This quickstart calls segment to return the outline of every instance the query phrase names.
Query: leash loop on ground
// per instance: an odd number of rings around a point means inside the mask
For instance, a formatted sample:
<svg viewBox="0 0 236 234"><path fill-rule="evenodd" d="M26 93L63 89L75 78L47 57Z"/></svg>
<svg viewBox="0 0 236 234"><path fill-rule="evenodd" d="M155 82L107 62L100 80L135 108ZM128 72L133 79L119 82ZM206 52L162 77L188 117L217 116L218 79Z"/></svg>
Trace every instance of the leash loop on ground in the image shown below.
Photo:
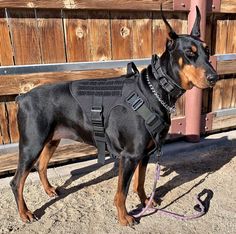
<svg viewBox="0 0 236 234"><path fill-rule="evenodd" d="M151 213L157 213L175 218L179 220L184 220L184 221L198 218L202 216L206 213L205 208L202 203L198 195L195 195L195 199L200 208L200 211L194 214L190 215L183 215L172 212L162 209L151 207L151 205L153 201L155 193L157 182L160 178L160 168L159 159L156 164L156 168L154 178L154 183L152 193L149 199L148 203L145 208L142 209L138 214L134 214L133 217L138 218L140 218L145 215L145 214L148 210ZM160 156L160 154L158 154L158 159Z"/></svg>

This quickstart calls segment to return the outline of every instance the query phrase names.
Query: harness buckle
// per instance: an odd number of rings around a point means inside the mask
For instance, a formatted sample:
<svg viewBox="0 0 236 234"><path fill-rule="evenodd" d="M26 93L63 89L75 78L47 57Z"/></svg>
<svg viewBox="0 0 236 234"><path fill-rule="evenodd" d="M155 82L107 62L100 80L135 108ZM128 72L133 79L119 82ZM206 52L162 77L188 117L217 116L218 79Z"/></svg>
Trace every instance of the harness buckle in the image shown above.
<svg viewBox="0 0 236 234"><path fill-rule="evenodd" d="M91 111L92 112L101 113L102 111L102 107L100 106L92 106Z"/></svg>
<svg viewBox="0 0 236 234"><path fill-rule="evenodd" d="M126 100L131 106L131 108L135 111L136 111L142 106L144 102L142 98L138 96L134 91Z"/></svg>
<svg viewBox="0 0 236 234"><path fill-rule="evenodd" d="M165 77L163 77L160 79L160 83L161 85L166 91L171 93L174 89L174 88L168 81Z"/></svg>

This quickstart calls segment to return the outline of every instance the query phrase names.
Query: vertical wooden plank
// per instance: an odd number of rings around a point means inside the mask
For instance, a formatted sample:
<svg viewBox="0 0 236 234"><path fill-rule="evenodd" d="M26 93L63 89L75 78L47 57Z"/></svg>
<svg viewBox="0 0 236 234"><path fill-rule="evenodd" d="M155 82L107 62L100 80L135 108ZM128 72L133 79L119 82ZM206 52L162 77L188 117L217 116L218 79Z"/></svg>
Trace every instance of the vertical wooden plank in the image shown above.
<svg viewBox="0 0 236 234"><path fill-rule="evenodd" d="M223 109L230 108L231 104L232 97L233 93L233 89L234 81L233 79L227 79L223 80L223 86L224 94L222 96L222 107Z"/></svg>
<svg viewBox="0 0 236 234"><path fill-rule="evenodd" d="M6 108L8 117L9 127L9 131L11 143L13 143L18 142L19 138L18 128L17 119L17 104L14 102L7 102L6 104Z"/></svg>
<svg viewBox="0 0 236 234"><path fill-rule="evenodd" d="M111 32L112 52L112 58L115 59L125 59L132 58L132 48L133 50L132 41L133 27L130 14L129 12L111 12Z"/></svg>
<svg viewBox="0 0 236 234"><path fill-rule="evenodd" d="M225 13L224 15L219 15L215 16L213 23L214 22L213 28L214 27L213 34L217 39L214 41L215 45L214 43L215 54L225 54L226 52L227 47L228 21L228 17ZM221 79L223 80L218 81L214 88L213 87L212 102L212 111L216 111L216 110L224 108L226 105L224 99L225 92L224 88L225 84L225 80Z"/></svg>
<svg viewBox="0 0 236 234"><path fill-rule="evenodd" d="M236 53L236 16L234 13L231 17L231 14L229 17L228 24L227 41L226 53Z"/></svg>
<svg viewBox="0 0 236 234"><path fill-rule="evenodd" d="M187 20L187 14L185 13L177 13L179 14L173 13L169 13L168 16L169 17L171 18L168 20L170 24L174 30L177 34L187 34L187 29L188 31L187 25L188 27Z"/></svg>
<svg viewBox="0 0 236 234"><path fill-rule="evenodd" d="M227 44L226 53L236 53L236 15L234 14L230 15L229 16L228 27ZM226 96L228 99L224 102L227 103L227 108L234 108L236 103L236 77L235 75L231 75L230 74L231 78L229 81L229 82L225 81L225 86L230 86L225 90ZM227 85L226 83L227 82Z"/></svg>
<svg viewBox="0 0 236 234"><path fill-rule="evenodd" d="M5 106L5 104L6 103L2 102L0 104L0 136L1 134L0 141L1 139L0 144L6 144L10 143L10 139L8 131L8 125L7 114Z"/></svg>
<svg viewBox="0 0 236 234"><path fill-rule="evenodd" d="M11 65L14 63L13 60L13 54L12 47L11 43L10 34L8 27L5 11L4 9L0 9L0 64L3 66L7 65Z"/></svg>
<svg viewBox="0 0 236 234"><path fill-rule="evenodd" d="M151 12L139 12L135 14L134 13L133 26L133 58L150 58L152 54L152 29Z"/></svg>
<svg viewBox="0 0 236 234"><path fill-rule="evenodd" d="M35 11L32 9L23 10L17 9L9 9L8 12L9 19L9 23L11 34L14 50L15 63L16 65L41 63L40 52L38 32L37 28L37 24L35 16Z"/></svg>
<svg viewBox="0 0 236 234"><path fill-rule="evenodd" d="M221 80L217 82L213 90L212 99L212 111L215 111L219 109L222 109L223 103L222 96L224 95L223 84L224 80Z"/></svg>
<svg viewBox="0 0 236 234"><path fill-rule="evenodd" d="M215 35L217 39L215 42L215 54L222 54L226 53L227 44L228 24L228 20L226 15L220 15L222 16L217 16L215 20Z"/></svg>
<svg viewBox="0 0 236 234"><path fill-rule="evenodd" d="M88 25L88 12L86 11L64 11L63 13L64 17L65 39L66 43L67 59L68 62L83 61L89 61L90 59L90 49L88 33L89 28Z"/></svg>
<svg viewBox="0 0 236 234"><path fill-rule="evenodd" d="M230 107L232 108L236 108L236 75L234 75L233 84L232 95Z"/></svg>
<svg viewBox="0 0 236 234"><path fill-rule="evenodd" d="M44 63L64 62L66 61L65 50L64 40L63 23L61 16L61 11L59 10L37 10L36 14L37 16L37 24L39 33L42 61Z"/></svg>
<svg viewBox="0 0 236 234"><path fill-rule="evenodd" d="M99 61L110 60L111 58L111 44L110 37L111 39L110 30L110 23L109 12L107 11L90 11L88 14L89 21L88 19L90 31L89 32L90 49L91 53L90 56L90 60L95 61Z"/></svg>
<svg viewBox="0 0 236 234"><path fill-rule="evenodd" d="M153 14L153 53L156 54L160 55L165 51L165 47L167 36L167 32L166 27L161 17L161 16L160 12L156 12L154 13Z"/></svg>

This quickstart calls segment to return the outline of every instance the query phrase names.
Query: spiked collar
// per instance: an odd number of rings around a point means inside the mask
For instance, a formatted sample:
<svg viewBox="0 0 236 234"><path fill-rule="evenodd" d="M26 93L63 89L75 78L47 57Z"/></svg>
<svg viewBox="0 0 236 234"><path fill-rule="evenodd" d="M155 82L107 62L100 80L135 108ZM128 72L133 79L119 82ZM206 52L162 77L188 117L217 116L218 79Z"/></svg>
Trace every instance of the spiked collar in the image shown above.
<svg viewBox="0 0 236 234"><path fill-rule="evenodd" d="M156 54L152 56L151 66L152 68L152 72L155 78L159 83L164 90L169 93L171 97L176 98L176 99L180 97L186 90L185 90L176 83L170 76L165 73L161 67L160 60L160 59Z"/></svg>

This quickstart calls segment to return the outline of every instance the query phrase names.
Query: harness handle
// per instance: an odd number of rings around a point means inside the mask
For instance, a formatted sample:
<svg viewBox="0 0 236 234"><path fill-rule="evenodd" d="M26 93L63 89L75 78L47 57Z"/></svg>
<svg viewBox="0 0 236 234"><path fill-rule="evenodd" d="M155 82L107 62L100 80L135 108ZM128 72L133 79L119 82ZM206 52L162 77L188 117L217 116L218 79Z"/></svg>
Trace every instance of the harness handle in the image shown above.
<svg viewBox="0 0 236 234"><path fill-rule="evenodd" d="M128 78L134 75L139 74L139 71L134 63L135 62L129 62L127 65L127 72L126 77Z"/></svg>

